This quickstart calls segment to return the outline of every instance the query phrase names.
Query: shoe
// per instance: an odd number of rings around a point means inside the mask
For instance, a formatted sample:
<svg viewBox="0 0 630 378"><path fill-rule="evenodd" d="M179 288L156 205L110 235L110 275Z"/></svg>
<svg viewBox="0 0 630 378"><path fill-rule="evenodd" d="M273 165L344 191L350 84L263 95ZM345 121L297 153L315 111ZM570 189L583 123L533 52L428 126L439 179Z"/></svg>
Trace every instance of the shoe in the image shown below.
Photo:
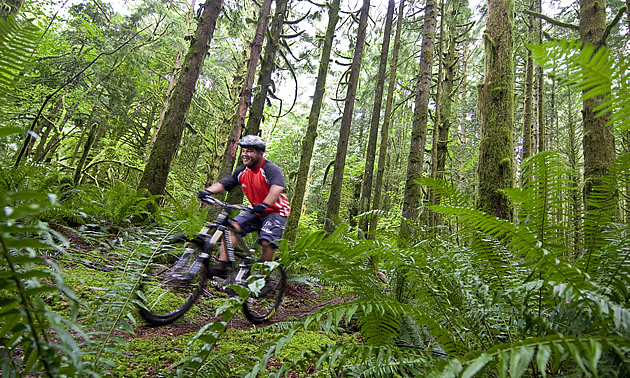
<svg viewBox="0 0 630 378"><path fill-rule="evenodd" d="M229 273L229 263L221 261L219 261L219 263L209 268L207 272L208 277L214 277L227 278L227 277Z"/></svg>
<svg viewBox="0 0 630 378"><path fill-rule="evenodd" d="M265 284L256 297L261 298L266 296L273 291L276 285L276 279L273 277L269 277L268 275L265 280Z"/></svg>

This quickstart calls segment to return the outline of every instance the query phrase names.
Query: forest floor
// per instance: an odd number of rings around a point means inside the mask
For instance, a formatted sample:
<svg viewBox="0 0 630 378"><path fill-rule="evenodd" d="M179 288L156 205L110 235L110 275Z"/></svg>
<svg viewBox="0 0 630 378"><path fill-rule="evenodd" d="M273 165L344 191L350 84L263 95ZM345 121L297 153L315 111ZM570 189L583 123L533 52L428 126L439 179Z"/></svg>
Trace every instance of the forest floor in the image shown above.
<svg viewBox="0 0 630 378"><path fill-rule="evenodd" d="M147 325L136 313L136 326L133 333L116 333L120 337L125 338L129 343L125 352L117 358L113 358L116 365L112 375L126 377L144 377L163 376L179 361L191 352L186 345L199 330L208 324L217 320L214 314L218 304L217 298L225 298L229 296L220 288L209 283L206 290L198 300L198 310L191 310L175 323L157 327ZM325 288L315 280L294 279L289 274L282 305L270 320L261 325L252 325L241 313L234 316L228 327L228 331L222 338L216 348L220 351L237 355L235 364L242 363L288 326L273 326L281 321L291 325L327 305L341 303L355 299L341 293L339 289ZM112 268L123 264L120 254L115 251L122 239L103 234L86 237L85 233L69 233L67 228L57 230L66 236L70 244L64 257L53 258L62 269L69 285L78 290L82 299L92 300L88 296L101 295L85 288L106 287L119 278L118 270ZM336 337L315 332L296 342L301 343L297 348L314 347L318 344L335 343ZM269 361L268 368L278 367L283 362L273 358ZM308 377L312 371L298 373L292 371L290 377ZM158 356L148 361L146 356L157 352ZM166 353L176 351L173 356ZM293 358L287 355L284 360Z"/></svg>

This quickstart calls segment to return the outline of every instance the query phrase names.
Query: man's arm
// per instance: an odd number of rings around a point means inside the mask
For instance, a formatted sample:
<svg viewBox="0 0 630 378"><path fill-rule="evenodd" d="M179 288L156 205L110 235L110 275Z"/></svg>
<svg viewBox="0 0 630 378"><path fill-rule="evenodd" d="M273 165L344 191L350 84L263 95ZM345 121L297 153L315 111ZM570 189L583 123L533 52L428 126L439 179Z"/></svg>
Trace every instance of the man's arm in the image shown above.
<svg viewBox="0 0 630 378"><path fill-rule="evenodd" d="M223 184L217 182L217 183L214 184L207 188L205 189L208 191L214 194L217 194L222 192L225 191L225 186L224 188Z"/></svg>
<svg viewBox="0 0 630 378"><path fill-rule="evenodd" d="M278 200L280 196L283 192L286 189L282 186L278 185L271 185L268 195L265 198L263 202L270 206L274 205Z"/></svg>

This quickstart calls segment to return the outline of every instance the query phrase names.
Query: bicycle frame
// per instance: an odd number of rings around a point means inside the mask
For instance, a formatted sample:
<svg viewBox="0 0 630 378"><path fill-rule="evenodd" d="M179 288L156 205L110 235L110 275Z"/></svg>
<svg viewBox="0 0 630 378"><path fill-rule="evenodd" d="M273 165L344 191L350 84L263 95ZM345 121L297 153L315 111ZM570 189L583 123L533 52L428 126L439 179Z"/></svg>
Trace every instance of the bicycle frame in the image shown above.
<svg viewBox="0 0 630 378"><path fill-rule="evenodd" d="M203 252L199 254L198 259L205 262L209 261L211 257L207 251L212 251L222 239L225 243L218 248L225 248L230 263L236 263L236 256L243 260L239 265L239 270L235 278L235 284L247 286L248 271L252 264L252 260L255 250L248 247L243 237L238 233L234 229L231 225L227 208L232 208L241 209L232 205L220 204L223 209L214 222L210 222L206 223L199 234L202 239L209 241ZM245 253L241 254L237 252L232 239L232 235L235 236L237 243ZM215 230L212 235L208 234L213 228Z"/></svg>

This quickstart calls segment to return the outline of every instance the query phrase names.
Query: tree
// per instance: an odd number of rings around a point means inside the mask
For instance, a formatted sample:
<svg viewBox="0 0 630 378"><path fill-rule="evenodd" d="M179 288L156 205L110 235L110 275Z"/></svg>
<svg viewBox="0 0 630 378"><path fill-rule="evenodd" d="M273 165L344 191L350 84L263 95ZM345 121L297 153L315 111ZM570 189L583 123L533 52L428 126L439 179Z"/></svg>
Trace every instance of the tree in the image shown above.
<svg viewBox="0 0 630 378"><path fill-rule="evenodd" d="M481 115L482 138L479 150L478 175L479 176L478 205L479 209L498 218L512 220L512 211L510 202L504 190L513 186L513 96L514 89L513 58L513 36L514 4L512 0L488 0L488 17L484 34L485 58L486 69L484 82L478 86L478 110Z"/></svg>
<svg viewBox="0 0 630 378"><path fill-rule="evenodd" d="M415 181L422 177L428 120L429 116L429 103L431 84L437 17L437 8L435 0L427 0L425 7L425 12L422 36L422 43L417 85L416 86L415 103L410 146L405 187L403 216L410 220L416 220L422 195L420 185Z"/></svg>
<svg viewBox="0 0 630 378"><path fill-rule="evenodd" d="M533 109L533 78L534 64L531 51L527 49L525 80L525 88L523 96L523 115L522 138L523 138L521 156L521 162L533 155L532 142ZM533 28L534 20L531 13L527 19L527 40L532 43ZM530 10L534 9L533 0L530 3ZM522 177L528 177L524 173Z"/></svg>
<svg viewBox="0 0 630 378"><path fill-rule="evenodd" d="M394 44L390 66L390 75L388 85L388 90L384 115L383 125L381 129L381 143L379 149L379 155L372 208L376 210L382 209L382 191L387 155L389 140L389 132L391 120L392 107L394 99L394 90L396 86L396 75L398 63L398 58L401 41L401 35L404 6L404 0L400 0ZM370 231L376 230L378 223L378 213L371 218L370 225Z"/></svg>
<svg viewBox="0 0 630 378"><path fill-rule="evenodd" d="M612 125L608 124L610 118L608 114L597 116L596 108L604 102L606 94L603 94L583 101L582 115L583 119L584 183L584 201L586 209L593 209L594 205L590 201L597 188L602 185L604 176L607 174L615 159L615 139ZM606 5L605 0L580 0L580 10L579 31L582 42L594 45L596 51L605 46L607 36L612 26L606 24ZM613 187L606 190L614 191Z"/></svg>
<svg viewBox="0 0 630 378"><path fill-rule="evenodd" d="M0 18L8 19L7 17L12 15L16 17L19 12L21 7L24 0L0 0Z"/></svg>
<svg viewBox="0 0 630 378"><path fill-rule="evenodd" d="M223 0L208 0L202 6L202 11L199 19L199 23L191 42L190 48L185 57L182 70L172 93L162 126L159 132L143 173L140 179L139 188L144 188L154 195L163 194L172 162L179 146L184 128L184 122L189 109L195 87L203 64L207 54L221 8Z"/></svg>
<svg viewBox="0 0 630 378"><path fill-rule="evenodd" d="M260 55L262 50L262 46L267 28L267 24L271 6L271 0L263 0L257 23L255 35L251 44L251 49L250 56L248 61L246 74L241 92L239 104L237 110L237 119L227 144L225 153L223 157L219 173L219 177L225 176L232 172L236 159L236 155L240 138L252 97L252 88Z"/></svg>
<svg viewBox="0 0 630 378"><path fill-rule="evenodd" d="M361 206L360 211L363 213L370 210L374 165L376 153L376 148L380 118L385 77L390 41L394 10L394 0L389 0L388 8L387 12L379 63L378 73L377 73L373 107L372 111L366 157L366 161L362 185L360 201ZM368 218L363 218L360 223L360 228L365 231L368 231Z"/></svg>
<svg viewBox="0 0 630 378"><path fill-rule="evenodd" d="M247 134L258 134L260 129L260 124L263 118L263 112L270 84L271 84L271 77L276 68L276 57L279 47L282 31L287 10L287 0L276 0L276 7L272 22L270 26L269 35L265 48L257 83L258 90L255 95L251 105L250 112L246 128Z"/></svg>
<svg viewBox="0 0 630 378"><path fill-rule="evenodd" d="M327 208L325 229L329 232L333 232L334 224L330 221L333 215L338 215L340 205L344 171L350 131L352 121L357 89L363 54L367 25L370 4L370 0L364 0L361 11L354 53L349 76L346 95L344 103L344 110L340 128L330 193Z"/></svg>
<svg viewBox="0 0 630 378"><path fill-rule="evenodd" d="M287 222L285 235L293 241L295 237L295 232L298 226L302 211L304 195L306 191L306 186L313 153L321 109L324 97L335 30L339 18L340 0L333 0L327 4L328 10L328 23L325 34L314 92L306 132L302 141L302 145L300 159L293 197L291 198L292 210Z"/></svg>

